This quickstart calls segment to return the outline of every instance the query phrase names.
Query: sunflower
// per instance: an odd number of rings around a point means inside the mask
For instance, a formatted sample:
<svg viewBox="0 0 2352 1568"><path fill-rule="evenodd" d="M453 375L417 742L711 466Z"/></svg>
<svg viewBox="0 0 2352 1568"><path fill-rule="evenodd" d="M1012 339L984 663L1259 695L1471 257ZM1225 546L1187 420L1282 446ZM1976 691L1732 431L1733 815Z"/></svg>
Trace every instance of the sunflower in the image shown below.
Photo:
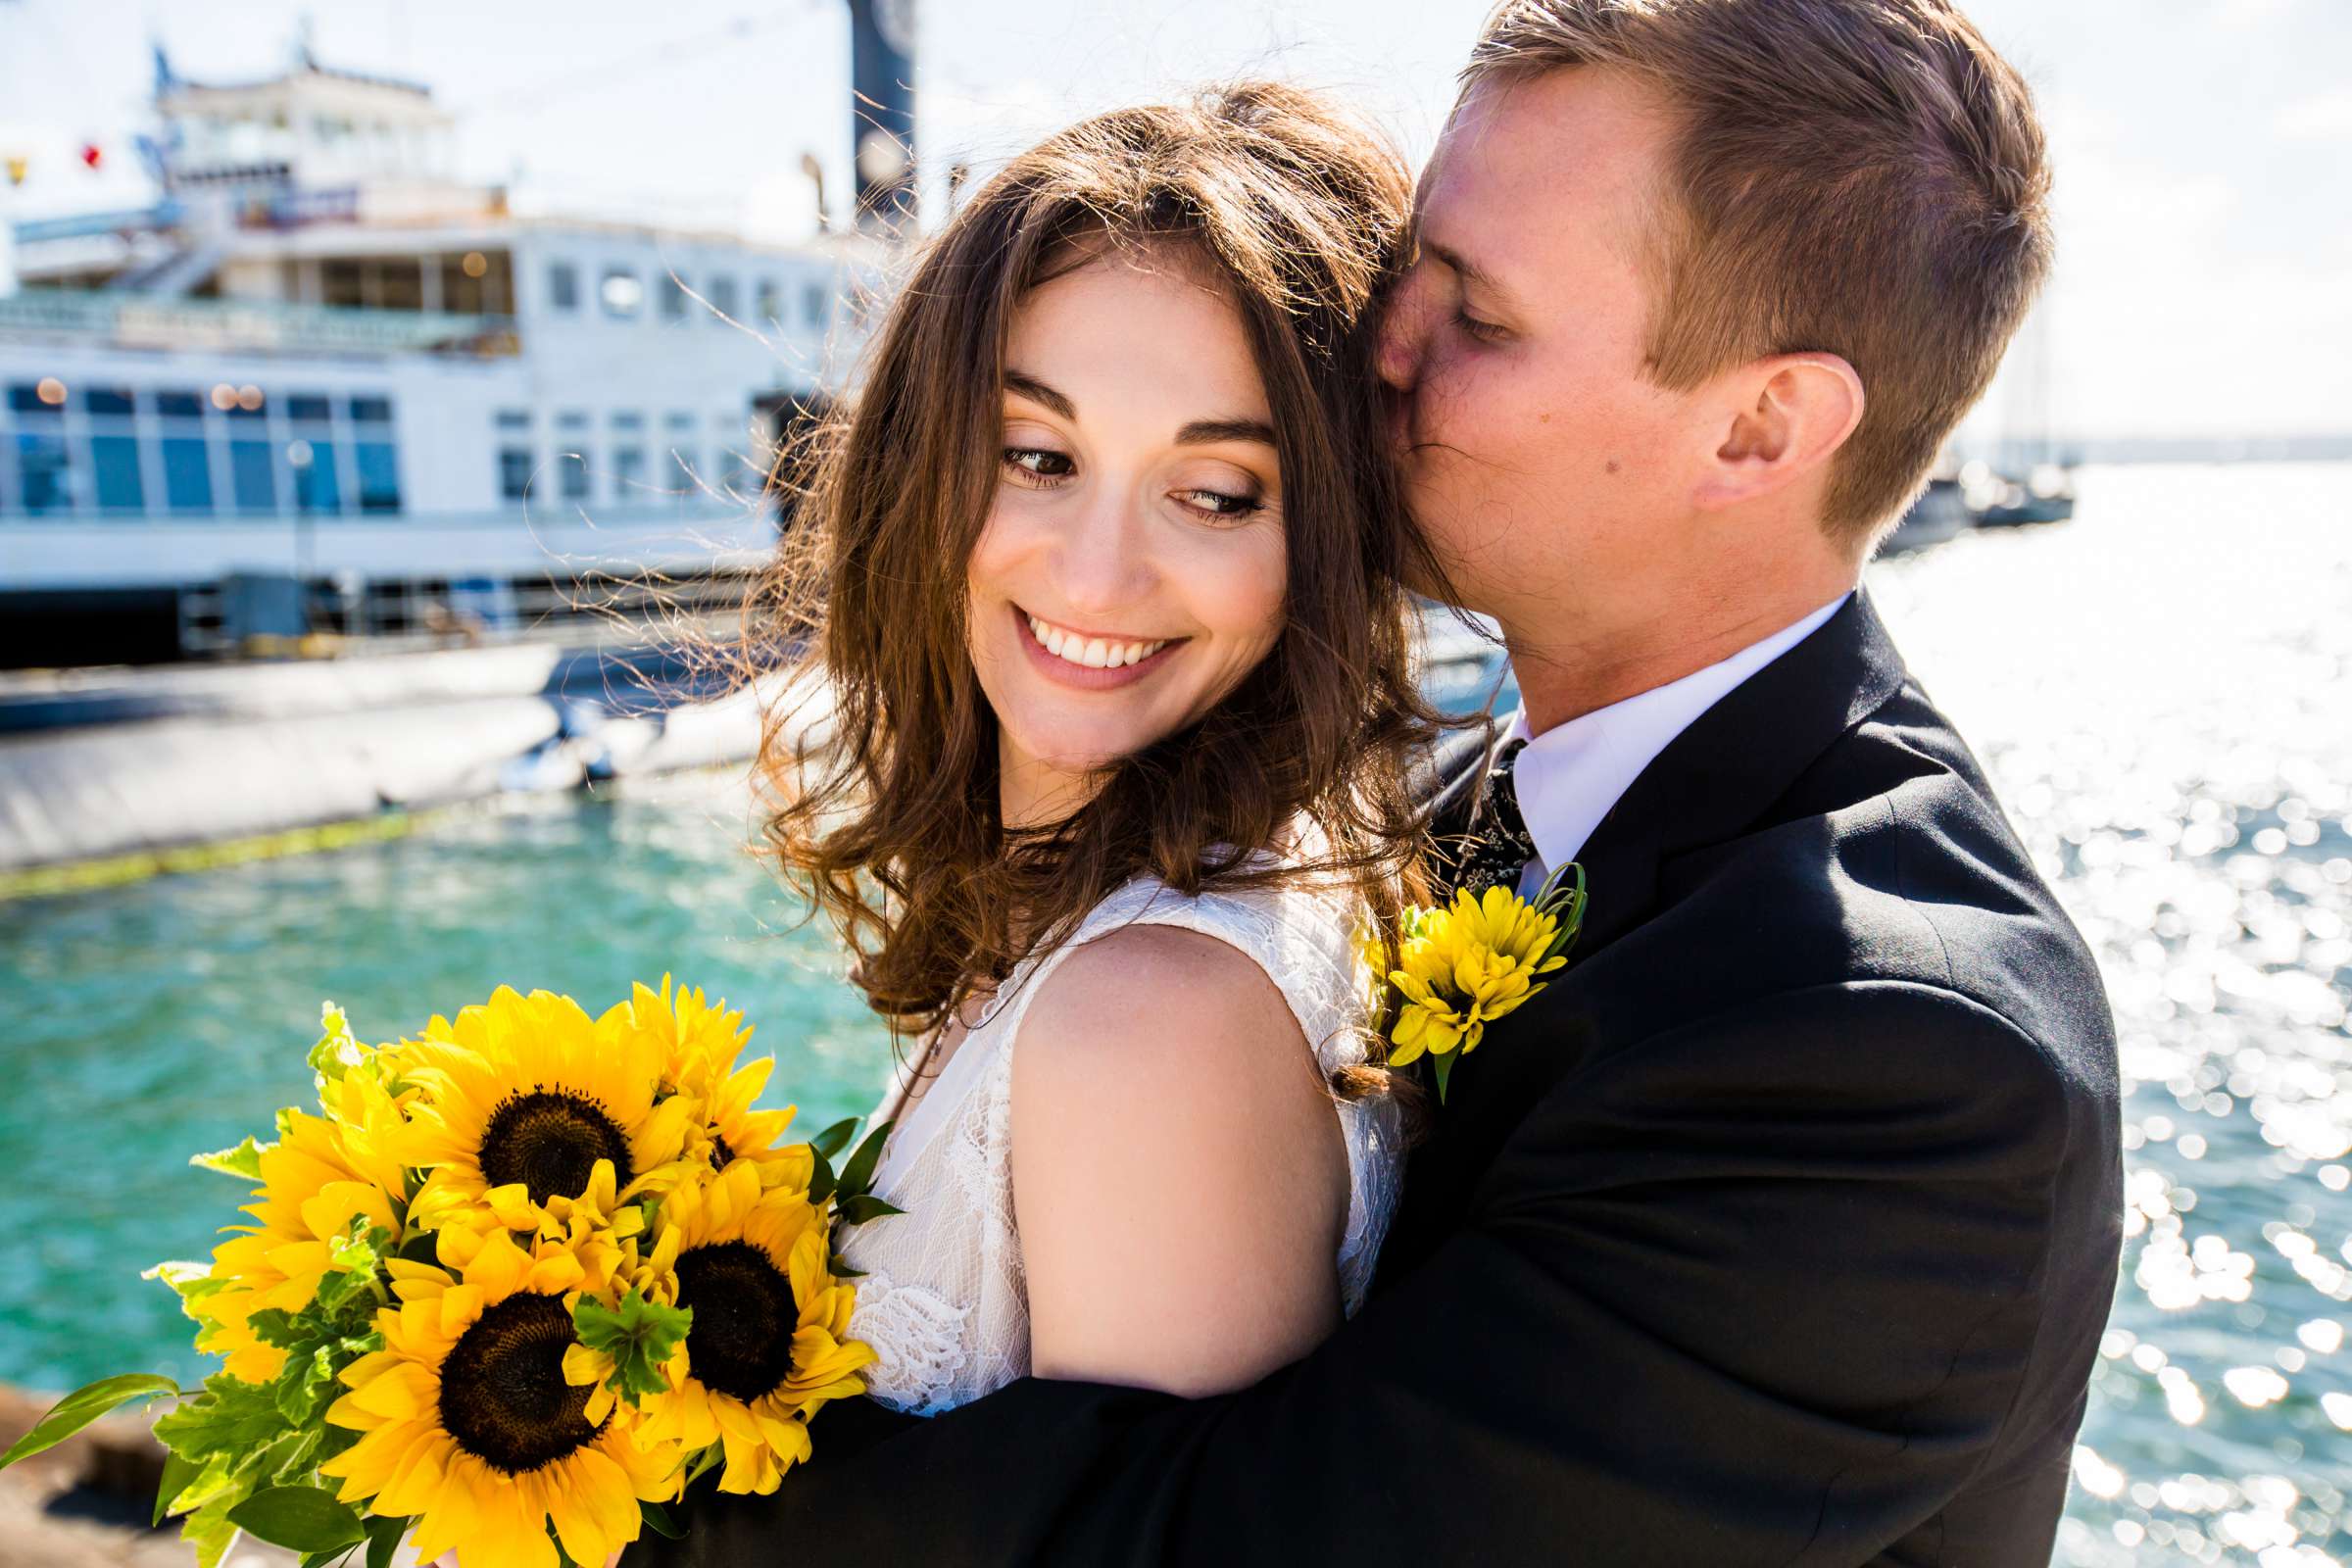
<svg viewBox="0 0 2352 1568"><path fill-rule="evenodd" d="M629 1008L636 1030L658 1042L663 1055L663 1084L702 1102L703 1116L686 1132L687 1158L719 1171L739 1157L765 1165L787 1158L777 1144L795 1114L794 1107L766 1111L754 1108L773 1067L773 1057L761 1057L739 1069L734 1064L755 1026L738 1027L743 1013L707 1002L701 988L673 987L671 974L663 973L660 993L641 983L634 984ZM790 1183L790 1172L767 1172L769 1184Z"/></svg>
<svg viewBox="0 0 2352 1568"><path fill-rule="evenodd" d="M722 1492L771 1494L788 1468L809 1455L807 1420L825 1402L864 1392L856 1372L875 1357L869 1347L844 1339L855 1298L854 1288L833 1278L827 1263L827 1225L803 1189L764 1185L755 1162L740 1158L708 1182L678 1186L663 1198L654 1250L641 1255L633 1240L614 1289L635 1288L650 1299L693 1310L692 1327L662 1369L670 1387L647 1399L638 1441L693 1456L714 1443L723 1445ZM566 1376L594 1390L593 1412L611 1408L612 1358L582 1346L567 1357Z"/></svg>
<svg viewBox="0 0 2352 1568"><path fill-rule="evenodd" d="M318 1466L320 1475L340 1479L339 1498L381 1516L416 1518L414 1545L421 1562L455 1548L462 1568L557 1568L551 1526L571 1563L596 1565L640 1534L639 1500L674 1494L678 1450L631 1435L629 1409L585 1413L591 1391L565 1381L564 1352L576 1343L571 1309L582 1290L603 1292L611 1283L565 1242L536 1238L527 1252L504 1231L475 1232L454 1226L437 1237L438 1266L394 1259L389 1266L399 1303L376 1315L386 1348L360 1357L340 1374L349 1389L326 1412L327 1422L361 1433L353 1446Z"/></svg>
<svg viewBox="0 0 2352 1568"><path fill-rule="evenodd" d="M324 1117L290 1109L283 1114L279 1142L261 1151L259 1200L243 1209L260 1223L227 1228L237 1234L215 1249L210 1276L223 1287L190 1300L190 1311L200 1321L197 1348L225 1356L225 1371L246 1382L270 1384L283 1369L286 1351L260 1341L249 1320L256 1311L274 1308L297 1314L310 1305L334 1262L335 1245L361 1220L360 1230L381 1227L397 1245L403 1232L404 1172L393 1147L400 1117L397 1103L371 1075L353 1074L325 1086Z"/></svg>
<svg viewBox="0 0 2352 1568"><path fill-rule="evenodd" d="M1444 1055L1458 1050L1465 1055L1478 1047L1487 1024L1511 1012L1545 984L1538 978L1565 965L1560 915L1500 886L1486 889L1483 900L1463 889L1446 908L1413 910L1397 948L1397 966L1389 977L1405 999L1393 1028L1390 1065L1403 1066L1427 1053Z"/></svg>
<svg viewBox="0 0 2352 1568"><path fill-rule="evenodd" d="M453 1024L436 1014L421 1039L403 1046L403 1076L416 1087L401 1151L406 1163L430 1171L413 1205L414 1224L427 1230L458 1222L559 1236L569 1234L583 1201L626 1204L682 1177L684 1137L701 1110L692 1096L661 1093L665 1064L658 1041L633 1027L628 1004L618 1004L594 1020L571 999L541 990L524 997L502 984L486 1003L463 1008ZM591 1191L598 1162L612 1165L615 1191L608 1196Z"/></svg>

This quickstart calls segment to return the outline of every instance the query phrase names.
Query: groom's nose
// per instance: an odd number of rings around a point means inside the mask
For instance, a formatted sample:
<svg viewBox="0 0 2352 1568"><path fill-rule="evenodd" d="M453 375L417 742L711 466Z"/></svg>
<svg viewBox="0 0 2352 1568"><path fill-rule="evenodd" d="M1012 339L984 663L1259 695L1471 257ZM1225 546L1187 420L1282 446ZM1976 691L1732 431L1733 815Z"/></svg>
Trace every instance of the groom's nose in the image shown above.
<svg viewBox="0 0 2352 1568"><path fill-rule="evenodd" d="M1418 378L1429 315L1419 268L1396 283L1382 313L1376 339L1375 369L1382 380L1396 391L1411 392Z"/></svg>

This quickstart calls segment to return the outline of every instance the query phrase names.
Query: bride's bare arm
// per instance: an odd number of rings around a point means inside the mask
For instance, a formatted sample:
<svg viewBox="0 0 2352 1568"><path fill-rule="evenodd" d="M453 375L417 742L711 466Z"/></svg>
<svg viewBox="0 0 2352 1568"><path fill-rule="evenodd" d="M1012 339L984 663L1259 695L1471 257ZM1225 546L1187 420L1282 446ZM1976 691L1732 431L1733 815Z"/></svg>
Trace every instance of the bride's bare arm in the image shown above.
<svg viewBox="0 0 2352 1568"><path fill-rule="evenodd" d="M1304 1353L1340 1323L1336 1257L1348 1204L1347 1160L1340 1125L1296 1018L1259 965L1223 942L1177 927L1137 925L1093 942L1060 961L1023 1018L1013 1062L1011 1160L1037 1376L1147 1387L1192 1396L1242 1388Z"/></svg>

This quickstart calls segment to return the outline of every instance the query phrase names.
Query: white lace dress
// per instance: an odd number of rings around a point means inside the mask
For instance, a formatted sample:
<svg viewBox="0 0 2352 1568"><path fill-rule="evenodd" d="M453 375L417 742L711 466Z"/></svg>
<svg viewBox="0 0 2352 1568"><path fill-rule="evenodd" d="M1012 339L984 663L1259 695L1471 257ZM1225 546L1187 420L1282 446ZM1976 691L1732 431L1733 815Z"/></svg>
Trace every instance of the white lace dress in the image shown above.
<svg viewBox="0 0 2352 1568"><path fill-rule="evenodd" d="M1364 978L1355 951L1353 906L1320 889L1274 889L1182 895L1150 877L1121 888L1087 916L1069 943L1023 961L983 1006L972 1028L890 1136L873 1190L906 1213L855 1227L844 1240L843 1256L860 1271L850 1334L875 1348L879 1359L862 1374L874 1398L897 1409L929 1416L983 1396L1030 1371L1030 1325L1021 1244L1014 1213L1010 1150L1012 1059L1022 1016L1054 965L1075 946L1132 922L1173 925L1214 936L1254 959L1281 990L1325 1073L1365 1059ZM1400 1186L1401 1158L1397 1106L1387 1097L1333 1103L1341 1120L1349 1170L1349 1210L1336 1262L1344 1311L1352 1315L1362 1300Z"/></svg>

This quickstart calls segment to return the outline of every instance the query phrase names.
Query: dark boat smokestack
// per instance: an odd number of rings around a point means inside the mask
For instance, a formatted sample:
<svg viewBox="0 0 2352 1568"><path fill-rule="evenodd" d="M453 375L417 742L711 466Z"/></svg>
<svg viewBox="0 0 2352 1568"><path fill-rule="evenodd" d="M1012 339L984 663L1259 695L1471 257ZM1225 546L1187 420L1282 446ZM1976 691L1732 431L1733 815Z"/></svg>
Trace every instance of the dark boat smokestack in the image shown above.
<svg viewBox="0 0 2352 1568"><path fill-rule="evenodd" d="M915 0L848 0L852 23L852 69L857 227L862 232L890 235L911 228L915 215L914 116Z"/></svg>

